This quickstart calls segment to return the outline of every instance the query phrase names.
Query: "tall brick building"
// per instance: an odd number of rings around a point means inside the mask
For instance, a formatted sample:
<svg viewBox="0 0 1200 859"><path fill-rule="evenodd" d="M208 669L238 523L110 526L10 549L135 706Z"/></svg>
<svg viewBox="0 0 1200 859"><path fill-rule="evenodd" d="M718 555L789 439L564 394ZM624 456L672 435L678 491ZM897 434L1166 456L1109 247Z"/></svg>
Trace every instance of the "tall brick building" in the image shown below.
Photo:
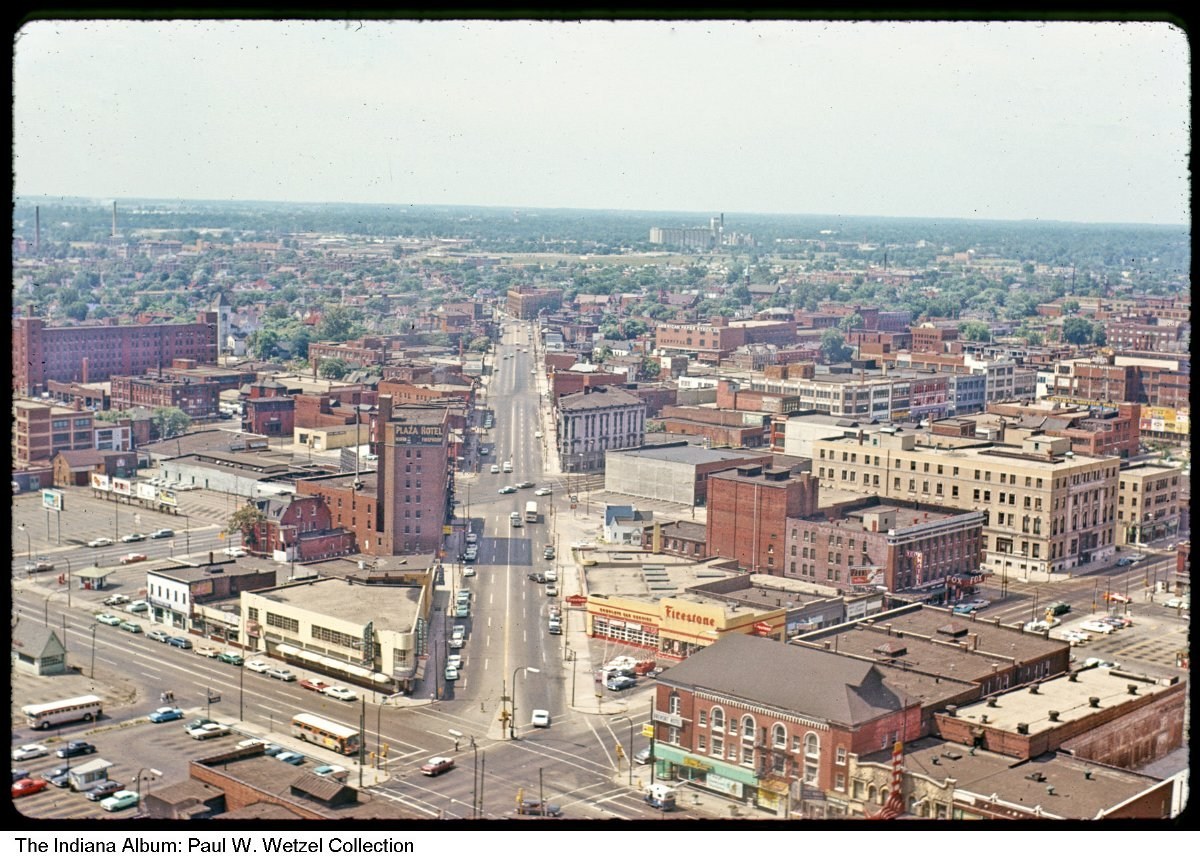
<svg viewBox="0 0 1200 859"><path fill-rule="evenodd" d="M759 573L782 575L785 567L786 519L811 515L817 508L817 479L810 472L793 477L788 469L746 465L708 477L708 507L706 531L707 548L710 554L735 560L741 569Z"/></svg>
<svg viewBox="0 0 1200 859"><path fill-rule="evenodd" d="M200 363L215 363L217 355L217 321L215 312L200 312L195 323L168 324L51 326L43 319L30 316L12 319L12 368L13 392L24 395L33 395L45 391L48 380L91 382L105 380L115 375L138 375L155 368L170 365L175 358L191 358Z"/></svg>

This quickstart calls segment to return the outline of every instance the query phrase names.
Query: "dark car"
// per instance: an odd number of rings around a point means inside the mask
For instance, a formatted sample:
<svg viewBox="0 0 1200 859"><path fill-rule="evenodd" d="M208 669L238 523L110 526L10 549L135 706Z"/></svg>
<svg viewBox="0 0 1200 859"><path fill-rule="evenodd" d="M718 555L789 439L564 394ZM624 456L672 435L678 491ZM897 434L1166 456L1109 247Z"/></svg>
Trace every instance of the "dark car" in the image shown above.
<svg viewBox="0 0 1200 859"><path fill-rule="evenodd" d="M1062 602L1056 602L1046 606L1046 611L1050 612L1055 616L1066 614L1071 610L1071 606L1069 604Z"/></svg>
<svg viewBox="0 0 1200 859"><path fill-rule="evenodd" d="M225 651L218 655L218 660L225 663L237 666L243 665L244 660L240 654L230 651Z"/></svg>
<svg viewBox="0 0 1200 859"><path fill-rule="evenodd" d="M12 769L12 782L16 782L23 779L31 777L28 770L18 769Z"/></svg>
<svg viewBox="0 0 1200 859"><path fill-rule="evenodd" d="M516 807L516 813L520 815L528 815L550 817L559 817L562 813L560 806L535 800L524 800Z"/></svg>
<svg viewBox="0 0 1200 859"><path fill-rule="evenodd" d="M1116 561L1116 566L1121 567L1128 566L1134 563L1130 558L1126 557L1122 557Z"/></svg>
<svg viewBox="0 0 1200 859"><path fill-rule="evenodd" d="M108 797L119 790L124 790L125 784L111 780L105 780L95 785L88 790L85 795L88 800L93 801L98 801Z"/></svg>
<svg viewBox="0 0 1200 859"><path fill-rule="evenodd" d="M193 646L191 641L186 638L178 636L173 636L168 638L166 643L170 646L182 649L192 649Z"/></svg>
<svg viewBox="0 0 1200 859"><path fill-rule="evenodd" d="M72 769L68 766L61 766L41 774L43 778L55 787L64 788L69 786L69 775Z"/></svg>
<svg viewBox="0 0 1200 859"><path fill-rule="evenodd" d="M607 688L613 691L621 691L632 687L636 685L635 678L619 675L609 679L606 684Z"/></svg>
<svg viewBox="0 0 1200 859"><path fill-rule="evenodd" d="M57 751L57 756L61 758L69 758L96 753L96 747L87 741L69 741L65 746Z"/></svg>

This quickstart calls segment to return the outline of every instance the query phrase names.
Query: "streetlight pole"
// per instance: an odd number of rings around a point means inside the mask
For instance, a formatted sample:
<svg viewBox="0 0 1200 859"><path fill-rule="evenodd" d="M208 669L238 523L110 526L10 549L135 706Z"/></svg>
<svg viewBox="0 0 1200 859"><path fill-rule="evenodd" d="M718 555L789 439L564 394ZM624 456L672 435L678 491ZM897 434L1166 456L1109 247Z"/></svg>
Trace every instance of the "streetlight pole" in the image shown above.
<svg viewBox="0 0 1200 859"><path fill-rule="evenodd" d="M185 540L186 552L190 557L190 516L186 513L184 513L185 519Z"/></svg>
<svg viewBox="0 0 1200 859"><path fill-rule="evenodd" d="M64 558L68 568L67 578L66 582L67 586L67 598L68 610L71 606L72 572L70 560L69 558Z"/></svg>
<svg viewBox="0 0 1200 859"><path fill-rule="evenodd" d="M31 539L29 531L23 523L18 525L18 530L25 534L27 541L27 560L32 562L31 543Z"/></svg>
<svg viewBox="0 0 1200 859"><path fill-rule="evenodd" d="M91 633L91 659L89 677L94 680L95 649L96 639L96 632L97 624L93 623L90 627Z"/></svg>
<svg viewBox="0 0 1200 859"><path fill-rule="evenodd" d="M533 667L519 667L514 669L512 685L513 686L511 702L510 735L510 739L516 739L516 733L515 729L516 721L516 682L517 674L523 671L531 673L540 673L540 669Z"/></svg>
<svg viewBox="0 0 1200 859"><path fill-rule="evenodd" d="M632 787L633 754L634 732L634 723L631 717L625 716L619 716L618 719L623 719L629 723L629 745L626 747L625 754L629 764L628 784Z"/></svg>

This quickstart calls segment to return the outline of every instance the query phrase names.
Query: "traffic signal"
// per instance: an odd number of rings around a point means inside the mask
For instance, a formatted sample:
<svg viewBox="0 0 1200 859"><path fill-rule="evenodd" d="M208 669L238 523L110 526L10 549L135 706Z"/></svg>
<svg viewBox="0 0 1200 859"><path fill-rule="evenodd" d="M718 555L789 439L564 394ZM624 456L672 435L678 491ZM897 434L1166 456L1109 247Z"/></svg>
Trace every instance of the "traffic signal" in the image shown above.
<svg viewBox="0 0 1200 859"><path fill-rule="evenodd" d="M615 748L616 758L620 759L624 758L624 750L622 744L619 742L617 742Z"/></svg>

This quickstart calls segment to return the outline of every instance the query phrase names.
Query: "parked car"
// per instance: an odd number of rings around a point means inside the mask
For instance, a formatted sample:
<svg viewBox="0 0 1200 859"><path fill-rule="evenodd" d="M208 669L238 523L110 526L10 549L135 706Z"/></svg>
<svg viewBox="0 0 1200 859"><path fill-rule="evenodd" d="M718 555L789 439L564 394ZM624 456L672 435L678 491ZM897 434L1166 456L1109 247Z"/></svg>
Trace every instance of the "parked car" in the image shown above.
<svg viewBox="0 0 1200 859"><path fill-rule="evenodd" d="M169 636L166 643L170 646L182 649L192 649L194 644L188 639L181 636Z"/></svg>
<svg viewBox="0 0 1200 859"><path fill-rule="evenodd" d="M1097 667L1115 669L1120 669L1120 663L1117 663L1097 657L1089 657L1084 664L1085 667Z"/></svg>
<svg viewBox="0 0 1200 859"><path fill-rule="evenodd" d="M242 665L244 661L243 657L238 653L230 651L223 652L217 657L219 661L236 666Z"/></svg>
<svg viewBox="0 0 1200 859"><path fill-rule="evenodd" d="M517 489L522 489L533 488L534 483L530 481L522 481L515 484Z"/></svg>
<svg viewBox="0 0 1200 859"><path fill-rule="evenodd" d="M143 612L148 612L149 608L149 603L144 600L134 600L127 605L127 611L138 613Z"/></svg>
<svg viewBox="0 0 1200 859"><path fill-rule="evenodd" d="M276 759L289 765L298 766L303 764L308 759L300 752L290 751L284 751L276 755Z"/></svg>
<svg viewBox="0 0 1200 859"><path fill-rule="evenodd" d="M247 552L243 547L228 547L222 552L228 557L238 558L246 556Z"/></svg>
<svg viewBox="0 0 1200 859"><path fill-rule="evenodd" d="M1093 632L1101 634L1106 634L1110 633L1115 629L1111 625L1097 620L1087 620L1079 625L1079 629L1086 632Z"/></svg>
<svg viewBox="0 0 1200 859"><path fill-rule="evenodd" d="M554 597L558 596L559 592L557 586L557 584L553 582L546 583L545 593L547 597Z"/></svg>
<svg viewBox="0 0 1200 859"><path fill-rule="evenodd" d="M143 630L140 624L132 620L121 621L118 628L125 631L140 634Z"/></svg>
<svg viewBox="0 0 1200 859"><path fill-rule="evenodd" d="M88 547L94 548L108 546L113 544L113 540L111 538L103 537L97 537L88 542Z"/></svg>
<svg viewBox="0 0 1200 859"><path fill-rule="evenodd" d="M123 536L120 540L124 543L140 542L146 540L146 535L138 532L134 532Z"/></svg>
<svg viewBox="0 0 1200 859"><path fill-rule="evenodd" d="M126 604L130 602L130 598L121 594L114 594L103 601L104 606L117 606Z"/></svg>
<svg viewBox="0 0 1200 859"><path fill-rule="evenodd" d="M212 722L207 722L197 727L189 729L187 732L193 739L202 740L226 735L230 733L230 729L228 726Z"/></svg>
<svg viewBox="0 0 1200 859"><path fill-rule="evenodd" d="M348 770L344 767L338 765L328 764L324 764L316 767L312 770L314 774L336 779L340 781L344 781L348 774Z"/></svg>
<svg viewBox="0 0 1200 859"><path fill-rule="evenodd" d="M168 641L170 637L165 631L159 630L151 630L145 634L147 638L151 639L151 640L164 643Z"/></svg>
<svg viewBox="0 0 1200 859"><path fill-rule="evenodd" d="M318 692L323 692L327 689L331 688L329 683L315 678L306 678L299 681L299 687Z"/></svg>
<svg viewBox="0 0 1200 859"><path fill-rule="evenodd" d="M43 773L42 777L55 787L64 788L69 786L69 775L72 768L68 765L63 765Z"/></svg>
<svg viewBox="0 0 1200 859"><path fill-rule="evenodd" d="M95 616L95 619L100 623L112 626L119 626L121 622L121 618L112 614L104 613L100 613Z"/></svg>
<svg viewBox="0 0 1200 859"><path fill-rule="evenodd" d="M650 763L653 759L650 748L649 747L645 747L634 754L633 759L634 763L638 765L644 765Z"/></svg>
<svg viewBox="0 0 1200 859"><path fill-rule="evenodd" d="M469 562L473 562L477 560L478 555L478 551L477 547L473 545L468 545L463 554L463 560Z"/></svg>
<svg viewBox="0 0 1200 859"><path fill-rule="evenodd" d="M453 681L459 679L459 669L453 665L447 664L444 670L444 679L448 681Z"/></svg>
<svg viewBox="0 0 1200 859"><path fill-rule="evenodd" d="M324 694L337 700L346 701L355 701L358 697L356 693L348 688L343 686L331 686L324 690Z"/></svg>
<svg viewBox="0 0 1200 859"><path fill-rule="evenodd" d="M77 741L73 740L68 742L64 747L59 749L56 753L57 757L66 759L95 753L96 749L94 745L86 741Z"/></svg>
<svg viewBox="0 0 1200 859"><path fill-rule="evenodd" d="M296 675L289 669L282 667L274 667L269 669L265 672L268 677L288 682L296 680Z"/></svg>
<svg viewBox="0 0 1200 859"><path fill-rule="evenodd" d="M245 669L258 673L265 673L270 670L271 666L268 664L259 660L250 660L245 663Z"/></svg>
<svg viewBox="0 0 1200 859"><path fill-rule="evenodd" d="M445 772L451 769L456 765L452 758L438 756L430 759L421 766L421 773L427 776L435 776Z"/></svg>
<svg viewBox="0 0 1200 859"><path fill-rule="evenodd" d="M465 566L463 569L463 577L474 577L476 574L476 569L472 566Z"/></svg>
<svg viewBox="0 0 1200 859"><path fill-rule="evenodd" d="M1166 601L1165 606L1169 608L1175 608L1187 611L1190 610L1190 602L1188 598L1182 597L1172 597Z"/></svg>
<svg viewBox="0 0 1200 859"><path fill-rule="evenodd" d="M1131 603L1132 599L1124 593L1118 592L1105 592L1104 597L1105 601L1111 601L1126 604Z"/></svg>
<svg viewBox="0 0 1200 859"><path fill-rule="evenodd" d="M194 647L195 654L207 658L216 658L220 653L219 649L210 645L202 644Z"/></svg>
<svg viewBox="0 0 1200 859"><path fill-rule="evenodd" d="M48 782L42 779L36 778L24 778L17 781L12 784L12 798L16 798L34 794L45 790L48 786Z"/></svg>
<svg viewBox="0 0 1200 859"><path fill-rule="evenodd" d="M621 691L636 686L636 681L633 677L622 676L618 675L610 678L606 683L608 689L614 691Z"/></svg>
<svg viewBox="0 0 1200 859"><path fill-rule="evenodd" d="M1062 635L1062 639L1071 644L1077 644L1089 642L1092 637L1085 632L1074 630L1067 630Z"/></svg>
<svg viewBox="0 0 1200 859"><path fill-rule="evenodd" d="M107 811L116 811L136 806L138 804L140 797L136 791L124 790L119 790L111 796L100 801L101 808Z"/></svg>
<svg viewBox="0 0 1200 859"><path fill-rule="evenodd" d="M98 801L107 798L126 787L123 783L112 780L104 780L91 787L85 794L86 798L91 801Z"/></svg>
<svg viewBox="0 0 1200 859"><path fill-rule="evenodd" d="M1145 555L1141 553L1133 553L1128 556L1131 562L1137 562L1145 559Z"/></svg>
<svg viewBox="0 0 1200 859"><path fill-rule="evenodd" d="M1133 626L1133 621L1127 617L1115 616L1107 616L1100 619L1102 623L1106 623L1117 628L1124 628Z"/></svg>
<svg viewBox="0 0 1200 859"><path fill-rule="evenodd" d="M148 717L150 722L159 723L183 719L184 713L181 709L173 707L161 707L150 713Z"/></svg>
<svg viewBox="0 0 1200 859"><path fill-rule="evenodd" d="M493 463L490 467L490 473L495 474L500 473L499 465Z"/></svg>
<svg viewBox="0 0 1200 859"><path fill-rule="evenodd" d="M1119 567L1123 567L1128 566L1133 564L1133 560L1128 557L1123 557L1116 560L1115 566Z"/></svg>
<svg viewBox="0 0 1200 859"><path fill-rule="evenodd" d="M451 654L447 657L447 665L451 665L461 670L463 659L461 653L457 653Z"/></svg>
<svg viewBox="0 0 1200 859"><path fill-rule="evenodd" d="M49 750L46 746L39 744L26 744L13 749L11 755L12 760L17 761L21 761L33 759L49 755Z"/></svg>
<svg viewBox="0 0 1200 859"><path fill-rule="evenodd" d="M39 556L35 559L26 563L25 568L25 572L34 572L49 571L54 569L54 563L47 558Z"/></svg>
<svg viewBox="0 0 1200 859"><path fill-rule="evenodd" d="M29 778L31 774L28 770L14 768L11 770L12 776L12 782L14 783L22 779Z"/></svg>
<svg viewBox="0 0 1200 859"><path fill-rule="evenodd" d="M531 711L531 724L535 727L549 727L551 724L551 716L548 710L542 709L535 709Z"/></svg>
<svg viewBox="0 0 1200 859"><path fill-rule="evenodd" d="M120 563L123 565L139 562L146 561L148 558L145 553L137 552L132 552L124 555L120 558Z"/></svg>
<svg viewBox="0 0 1200 859"><path fill-rule="evenodd" d="M547 545L543 551L543 560L553 560L556 555L556 551L552 545Z"/></svg>
<svg viewBox="0 0 1200 859"><path fill-rule="evenodd" d="M151 533L151 538L157 539L174 537L175 533L171 528L161 528Z"/></svg>

